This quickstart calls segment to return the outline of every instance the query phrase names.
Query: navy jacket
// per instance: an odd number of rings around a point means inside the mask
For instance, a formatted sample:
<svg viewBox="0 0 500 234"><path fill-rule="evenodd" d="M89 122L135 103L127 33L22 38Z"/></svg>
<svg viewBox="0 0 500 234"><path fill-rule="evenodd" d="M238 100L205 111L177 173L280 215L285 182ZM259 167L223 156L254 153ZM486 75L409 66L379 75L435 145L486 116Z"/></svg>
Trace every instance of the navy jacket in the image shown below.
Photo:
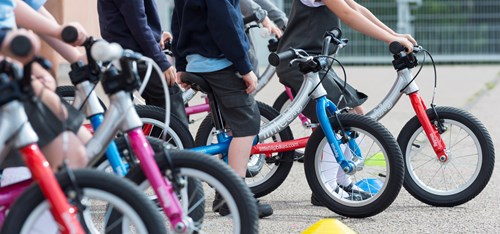
<svg viewBox="0 0 500 234"><path fill-rule="evenodd" d="M172 18L173 50L176 60L176 69L179 71L185 71L186 63L186 56L190 54L198 54L208 58L220 58L224 57L231 61L239 73L243 75L251 71L252 67L248 54L249 46L248 41L244 32L242 15L239 6L239 0L175 0L175 6Z"/></svg>
<svg viewBox="0 0 500 234"><path fill-rule="evenodd" d="M166 58L159 45L162 31L156 5L154 0L98 0L98 10L101 35L104 39L110 42L115 42L119 44L124 48L133 50L153 59L160 67L164 71L170 67L171 65Z"/></svg>

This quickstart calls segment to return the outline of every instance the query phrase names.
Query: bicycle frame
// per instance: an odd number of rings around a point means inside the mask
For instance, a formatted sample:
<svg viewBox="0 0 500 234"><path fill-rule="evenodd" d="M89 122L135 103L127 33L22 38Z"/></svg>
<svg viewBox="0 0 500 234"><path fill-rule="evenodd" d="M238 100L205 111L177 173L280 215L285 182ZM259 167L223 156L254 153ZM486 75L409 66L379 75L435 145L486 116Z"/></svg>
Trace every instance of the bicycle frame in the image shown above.
<svg viewBox="0 0 500 234"><path fill-rule="evenodd" d="M110 102L109 108L103 118L102 110L92 86L94 86L88 80L76 85L77 89L75 97L74 106L78 107L82 105L86 96L88 101L85 105L87 114L95 130L94 135L86 146L89 165L95 165L102 154L106 151L106 155L114 171L125 175L129 170L122 161L116 145L113 140L116 134L120 131L126 133L133 151L139 160L141 168L158 198L160 205L174 228L176 232L190 232L189 228L192 221L183 211L179 201L171 183L163 177L154 158L154 152L142 131L142 122L136 112L134 106L133 102L130 98L130 92L120 91L109 96Z"/></svg>
<svg viewBox="0 0 500 234"><path fill-rule="evenodd" d="M77 208L69 204L51 169L46 159L36 143L38 141L38 137L29 123L25 112L24 107L20 101L14 100L0 107L0 112L3 116L0 119L0 126L2 126L0 133L0 153L5 154L4 150L8 150L11 148L18 148L23 157L23 160L32 173L32 178L39 183L41 191L47 199L50 205L50 210L62 233L84 233L84 232L76 216L78 212ZM32 180L30 179L0 188L0 207L3 207L0 211L0 227L3 222L7 211L16 199L28 186L32 184Z"/></svg>
<svg viewBox="0 0 500 234"><path fill-rule="evenodd" d="M397 72L397 79L384 99L373 109L366 114L368 116L378 121L390 111L400 99L403 93L409 96L413 108L417 117L421 124L434 151L441 162L447 161L448 157L446 150L446 146L435 126L432 125L426 113L427 108L422 98L418 93L419 89L415 81L412 81L412 74L408 67Z"/></svg>
<svg viewBox="0 0 500 234"><path fill-rule="evenodd" d="M353 172L356 166L364 162L361 158L355 163L346 159L340 149L340 143L335 137L328 119L328 115L333 115L337 110L335 104L326 98L326 91L321 84L313 91L314 88L320 81L318 73L309 73L304 76L304 81L297 95L294 99L289 107L276 118L262 126L258 135L254 141L254 145L250 154L265 154L268 159L273 152L279 152L290 151L305 147L308 137L282 142L262 143L256 144L261 140L269 138L286 128L302 111L310 98L308 95L313 90L311 98L315 100L319 119L329 143L338 162L347 173ZM223 132L217 132L217 138L219 143L205 146L196 147L191 149L192 150L210 154L222 154L224 159L227 160L227 151L232 137L228 136ZM212 109L212 113L217 113L217 105L210 103ZM223 129L222 123L215 121L216 129Z"/></svg>

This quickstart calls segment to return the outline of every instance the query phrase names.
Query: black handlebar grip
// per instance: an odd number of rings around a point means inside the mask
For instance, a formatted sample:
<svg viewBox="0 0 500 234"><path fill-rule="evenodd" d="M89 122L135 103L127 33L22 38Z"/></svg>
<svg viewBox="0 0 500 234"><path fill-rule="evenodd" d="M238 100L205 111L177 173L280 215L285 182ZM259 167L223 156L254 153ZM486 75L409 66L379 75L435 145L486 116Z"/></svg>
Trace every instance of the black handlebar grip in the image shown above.
<svg viewBox="0 0 500 234"><path fill-rule="evenodd" d="M395 41L390 44L389 49L392 54L397 54L406 50L406 49L403 45L396 41Z"/></svg>
<svg viewBox="0 0 500 234"><path fill-rule="evenodd" d="M340 28L334 27L336 28L334 28L330 31L335 38L340 39L342 35L342 32Z"/></svg>
<svg viewBox="0 0 500 234"><path fill-rule="evenodd" d="M278 53L271 53L268 58L269 63L274 66L275 66L279 65L281 61L285 60L289 60L295 58L296 56L295 51L292 49L291 49Z"/></svg>
<svg viewBox="0 0 500 234"><path fill-rule="evenodd" d="M243 21L244 25L245 25L252 22L257 21L258 21L257 15L255 13L251 15L243 18Z"/></svg>
<svg viewBox="0 0 500 234"><path fill-rule="evenodd" d="M28 55L32 49L33 47L30 40L25 36L20 35L15 37L14 37L10 44L10 49L12 53L13 54L17 56L23 57Z"/></svg>
<svg viewBox="0 0 500 234"><path fill-rule="evenodd" d="M62 30L61 37L65 43L70 43L75 42L78 38L78 31L75 27L71 26L67 26Z"/></svg>

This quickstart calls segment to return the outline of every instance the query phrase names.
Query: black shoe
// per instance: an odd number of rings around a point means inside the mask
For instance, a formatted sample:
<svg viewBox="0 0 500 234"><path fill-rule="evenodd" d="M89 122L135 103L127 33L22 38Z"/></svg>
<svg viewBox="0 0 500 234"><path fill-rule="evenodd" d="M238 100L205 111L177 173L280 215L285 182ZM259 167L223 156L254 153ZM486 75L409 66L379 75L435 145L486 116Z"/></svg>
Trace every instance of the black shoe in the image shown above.
<svg viewBox="0 0 500 234"><path fill-rule="evenodd" d="M271 206L268 204L264 204L259 202L261 201L257 200L256 201L257 209L259 218L262 218L267 217L273 214L273 210ZM228 207L226 203L224 203L219 209L218 211L221 216L226 216L230 214L229 208Z"/></svg>
<svg viewBox="0 0 500 234"><path fill-rule="evenodd" d="M260 203L260 201L258 200L256 200L257 204L257 207L259 218L262 218L267 217L273 214L273 208L270 206L272 205Z"/></svg>
<svg viewBox="0 0 500 234"><path fill-rule="evenodd" d="M226 210L227 208L227 206L221 196L217 191L215 194L215 195L213 203L212 210L214 212L219 212L220 209L222 205L226 206Z"/></svg>
<svg viewBox="0 0 500 234"><path fill-rule="evenodd" d="M294 153L294 161L296 161L302 163L304 162L304 154L300 152L296 151Z"/></svg>

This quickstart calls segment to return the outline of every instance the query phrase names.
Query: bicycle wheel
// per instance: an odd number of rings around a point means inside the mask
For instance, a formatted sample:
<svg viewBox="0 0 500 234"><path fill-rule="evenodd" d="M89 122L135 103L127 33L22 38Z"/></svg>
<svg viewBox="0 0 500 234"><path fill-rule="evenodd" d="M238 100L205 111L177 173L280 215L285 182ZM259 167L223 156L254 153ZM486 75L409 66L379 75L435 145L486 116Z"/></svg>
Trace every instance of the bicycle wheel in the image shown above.
<svg viewBox="0 0 500 234"><path fill-rule="evenodd" d="M289 126L289 127L293 133L295 138L297 139L310 136L313 130L311 124L311 123L304 124L300 119L301 118L296 118ZM291 101L286 92L287 91L283 91L277 98L274 103L272 107L281 113L285 111L290 105ZM295 151L295 157L299 162L303 162L304 149L298 149L296 150Z"/></svg>
<svg viewBox="0 0 500 234"><path fill-rule="evenodd" d="M275 153L268 158L264 155L251 155L246 176L246 182L256 197L261 197L270 193L279 187L284 181L288 175L293 165L294 155L294 151L287 151L289 152ZM201 124L197 132L195 142L197 146L201 146L209 144L216 141L212 134L214 128L210 116L207 116ZM277 117L279 113L271 107L261 102L257 102L261 117L261 122L266 123ZM276 141L274 142L293 140L293 136L289 128L286 128L278 134L261 142ZM255 157L259 157L256 163L252 164Z"/></svg>
<svg viewBox="0 0 500 234"><path fill-rule="evenodd" d="M74 99L75 94L75 90L76 90L75 86L58 86L56 89L56 93L64 100L69 103L72 104ZM107 108L103 101L98 97L98 100L105 111Z"/></svg>
<svg viewBox="0 0 500 234"><path fill-rule="evenodd" d="M169 128L165 131L163 127L165 118L165 110L159 107L150 105L135 105L136 110L143 123L143 131L145 135L161 139L166 132L167 135L165 139L166 142L180 149L193 148L195 144L190 132L179 119L172 115L170 117Z"/></svg>
<svg viewBox="0 0 500 234"><path fill-rule="evenodd" d="M192 204L187 212L191 217L201 206L204 214L203 223L199 222L195 222L195 231L203 233L258 233L258 220L256 203L249 189L237 175L226 165L214 157L210 157L201 153L192 151L176 150L169 150L169 155L174 168L177 169L180 177L188 181L188 185L193 181L197 181L203 184L194 194L188 191L189 197L182 199ZM147 190L150 186L140 167L135 167L128 173L126 177L138 184L140 189ZM220 208L221 204L215 205L217 203L215 193L220 194L229 209L231 215L226 217L222 217L218 214L211 212ZM155 158L160 169L167 175L172 173L171 168L166 157L162 154L157 154ZM148 139L156 152L161 151L162 143L159 139L149 138ZM181 189L178 194L186 194Z"/></svg>
<svg viewBox="0 0 500 234"><path fill-rule="evenodd" d="M338 139L341 129L352 133L350 141L355 141L356 147L349 147L348 143L340 144L347 160L357 153L363 157L364 166L350 175L346 175L340 168L334 157L327 140L321 127L317 128L311 136L306 147L304 166L307 181L314 195L330 210L341 215L357 218L373 216L385 210L396 198L402 186L404 174L404 166L401 152L395 140L386 128L374 120L365 116L350 114L342 114L338 116L342 126L332 117L330 121Z"/></svg>
<svg viewBox="0 0 500 234"><path fill-rule="evenodd" d="M416 198L424 203L435 206L451 207L465 203L477 196L486 186L492 174L495 158L493 142L488 132L481 122L468 112L453 107L436 107L439 121L432 109L428 109L427 113L432 124L436 125L440 120L448 130L440 134L446 145L446 151L449 159L445 162L439 161L421 125L416 116L411 119L402 129L397 139L404 156L406 177L404 183L406 190Z"/></svg>
<svg viewBox="0 0 500 234"><path fill-rule="evenodd" d="M165 227L161 221L161 215L150 201L130 182L115 176L94 170L83 169L74 171L75 182L82 193L80 202L85 206L85 210L79 210L79 218L85 230L92 233L122 233L126 232L149 233L166 233ZM19 197L9 211L4 223L2 233L60 233L49 211L49 205L37 184L33 184ZM62 189L68 197L75 197L76 190L66 173L62 172L55 175ZM113 221L107 217L111 213L120 214L120 218ZM75 204L75 198L69 198L70 203Z"/></svg>

